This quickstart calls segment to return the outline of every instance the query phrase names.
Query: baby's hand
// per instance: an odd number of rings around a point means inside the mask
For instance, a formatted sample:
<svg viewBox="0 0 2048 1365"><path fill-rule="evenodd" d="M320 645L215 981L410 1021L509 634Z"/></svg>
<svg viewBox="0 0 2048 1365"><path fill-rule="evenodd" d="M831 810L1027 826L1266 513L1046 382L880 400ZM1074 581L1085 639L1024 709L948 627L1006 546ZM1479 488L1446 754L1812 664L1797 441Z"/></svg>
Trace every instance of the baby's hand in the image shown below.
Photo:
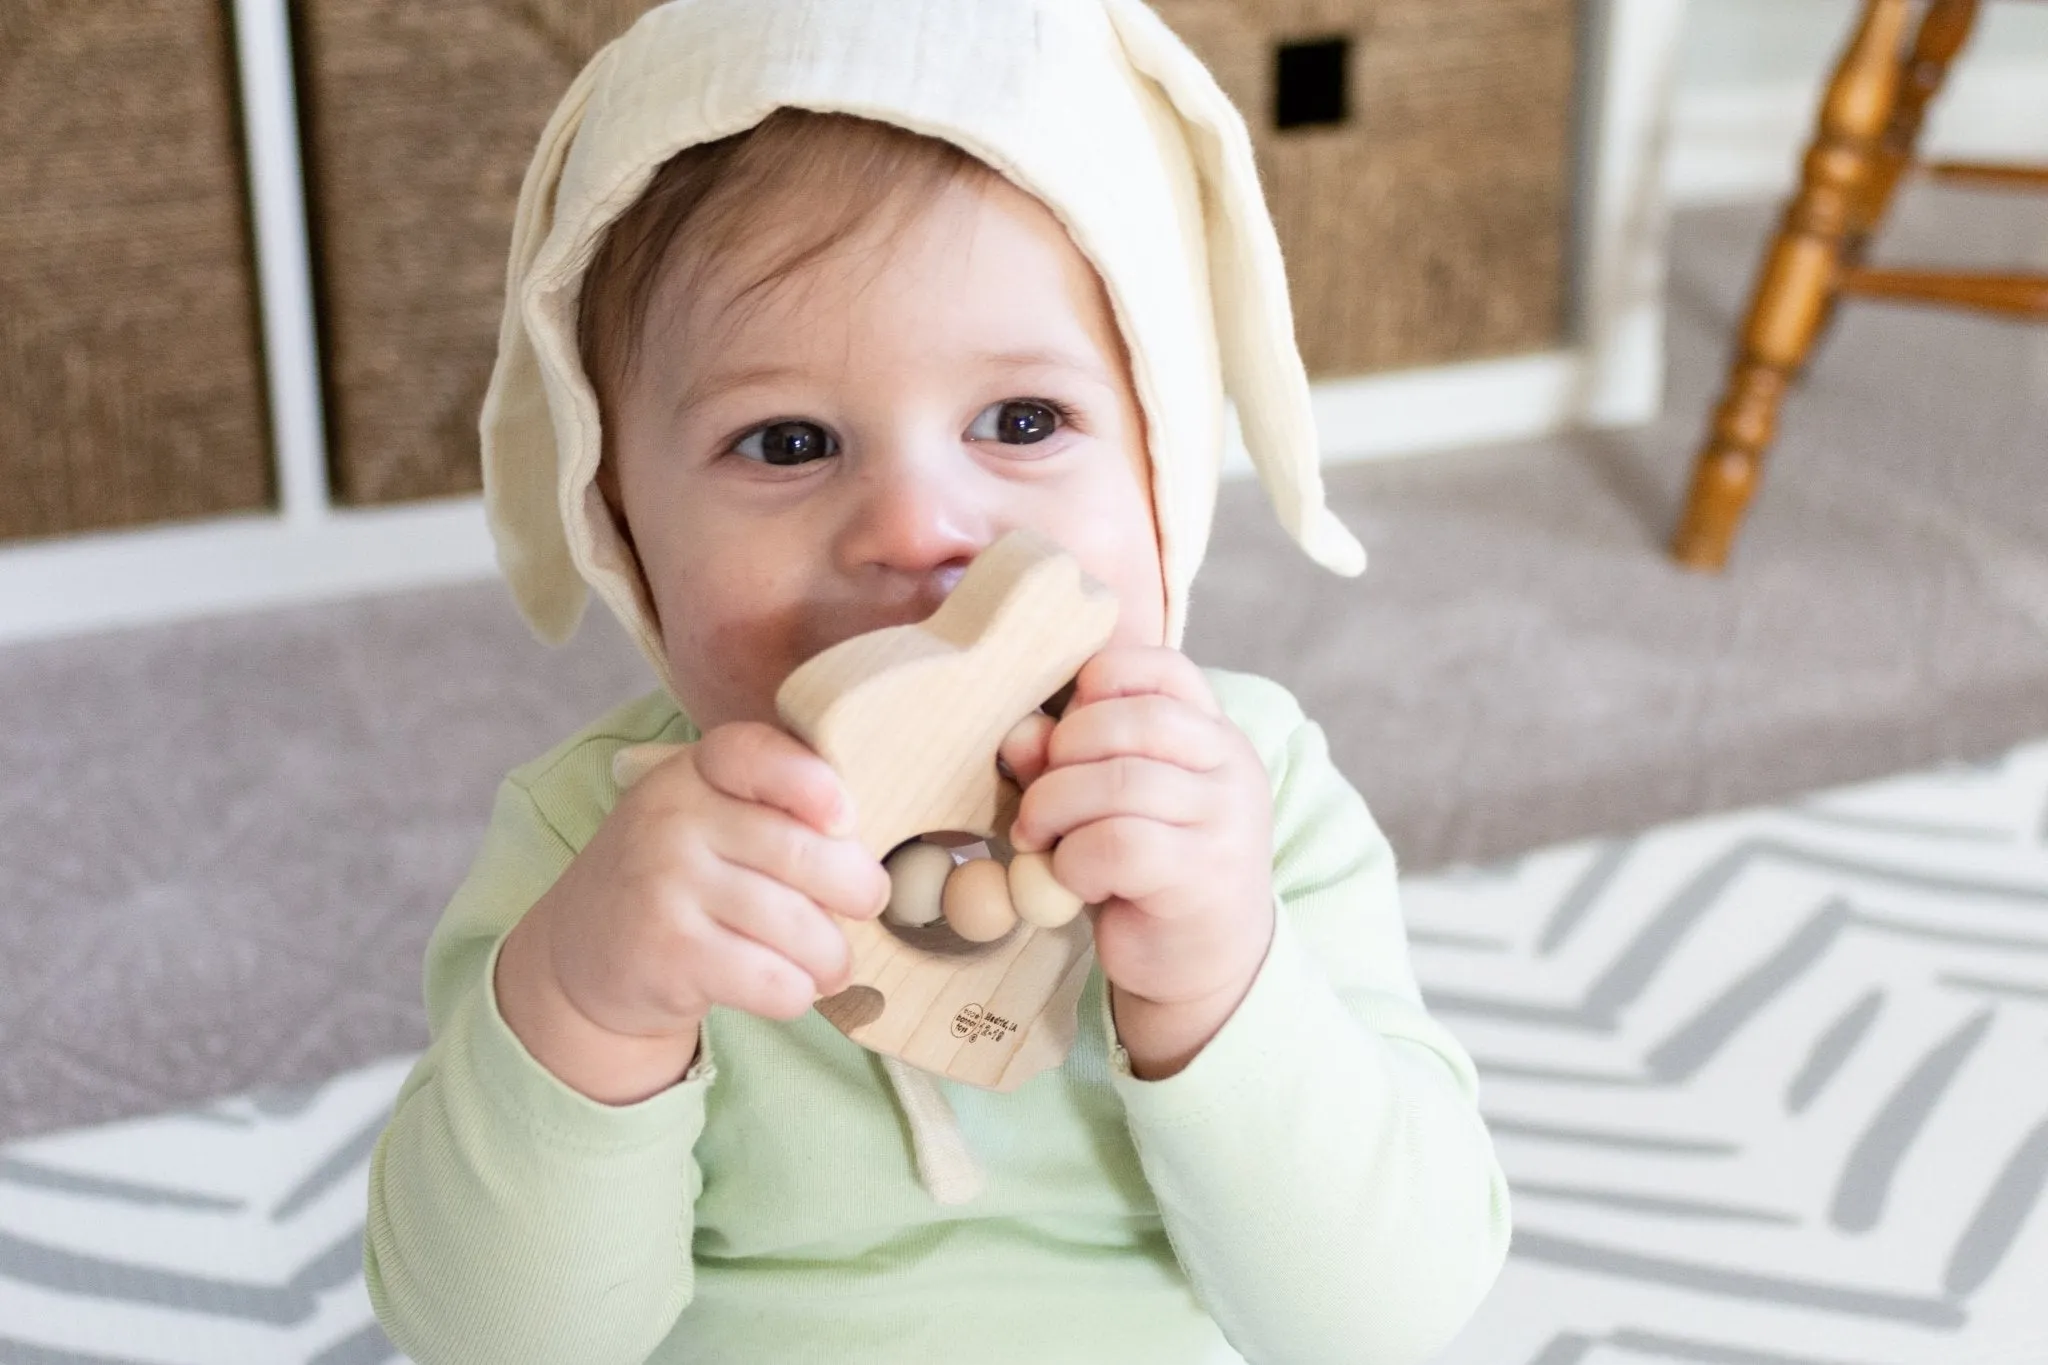
<svg viewBox="0 0 2048 1365"><path fill-rule="evenodd" d="M648 771L622 797L591 840L513 932L500 955L500 1011L534 1056L572 1087L612 1104L650 1094L679 1078L694 1053L700 1024L714 1004L787 1021L850 982L851 952L836 917L872 918L888 900L888 874L854 838L851 801L833 770L799 741L765 724L742 722L716 728Z"/></svg>
<svg viewBox="0 0 2048 1365"><path fill-rule="evenodd" d="M1052 865L1057 881L1095 906L1095 945L1105 976L1117 991L1119 1031L1142 1075L1141 1053L1153 1053L1154 1072L1187 1060L1236 1007L1264 959L1272 933L1270 779L1252 743L1223 713L1200 671L1177 650L1114 645L1095 656L1078 675L1072 700L1057 722L1021 725L1006 739L1002 758L1026 789L1010 837L1018 851L1038 851L1056 843Z"/></svg>

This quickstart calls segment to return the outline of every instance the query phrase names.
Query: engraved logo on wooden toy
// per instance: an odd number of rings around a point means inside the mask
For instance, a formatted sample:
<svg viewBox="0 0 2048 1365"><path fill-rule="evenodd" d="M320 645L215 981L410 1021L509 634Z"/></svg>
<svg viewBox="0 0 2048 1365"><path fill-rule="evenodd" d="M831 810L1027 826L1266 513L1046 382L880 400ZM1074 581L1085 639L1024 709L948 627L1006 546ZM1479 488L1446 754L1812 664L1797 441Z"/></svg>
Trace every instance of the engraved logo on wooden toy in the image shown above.
<svg viewBox="0 0 2048 1365"><path fill-rule="evenodd" d="M956 1013L952 1023L952 1035L970 1043L983 1040L1000 1041L1016 1031L1018 1025L1013 1021L989 1012L980 1003L968 1003Z"/></svg>

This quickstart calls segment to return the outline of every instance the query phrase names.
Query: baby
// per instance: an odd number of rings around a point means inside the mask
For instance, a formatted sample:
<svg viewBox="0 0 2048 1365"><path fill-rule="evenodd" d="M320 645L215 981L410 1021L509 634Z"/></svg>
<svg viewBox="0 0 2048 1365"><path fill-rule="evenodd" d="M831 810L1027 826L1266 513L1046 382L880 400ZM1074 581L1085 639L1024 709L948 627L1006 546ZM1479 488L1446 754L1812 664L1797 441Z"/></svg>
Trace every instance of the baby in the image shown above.
<svg viewBox="0 0 2048 1365"><path fill-rule="evenodd" d="M1246 132L1203 69L1138 0L681 0L652 13L584 70L545 133L521 199L499 364L483 419L489 509L515 595L544 635L571 628L587 582L621 616L664 683L507 778L477 863L435 931L425 970L433 1043L407 1081L373 1163L365 1264L373 1303L393 1340L419 1363L966 1362L1201 1365L1423 1361L1463 1325L1498 1273L1508 1236L1506 1188L1475 1105L1471 1061L1423 1009L1407 960L1389 848L1294 701L1271 681L1196 667L1177 649L1234 397L1251 454L1291 531L1323 563L1355 573L1362 557L1322 506L1305 386ZM1013 729L1000 757L1025 790L1011 838L1091 905L1095 956L1069 1057L1005 1095L927 1077L861 1049L810 1008L850 982L844 922L880 913L889 878L853 838L850 800L830 767L775 724L774 694L795 666L846 637L928 617L980 551L1019 527L1049 536L1119 598L1116 635L1080 672L1063 712ZM628 745L685 745L622 794L612 761Z"/></svg>

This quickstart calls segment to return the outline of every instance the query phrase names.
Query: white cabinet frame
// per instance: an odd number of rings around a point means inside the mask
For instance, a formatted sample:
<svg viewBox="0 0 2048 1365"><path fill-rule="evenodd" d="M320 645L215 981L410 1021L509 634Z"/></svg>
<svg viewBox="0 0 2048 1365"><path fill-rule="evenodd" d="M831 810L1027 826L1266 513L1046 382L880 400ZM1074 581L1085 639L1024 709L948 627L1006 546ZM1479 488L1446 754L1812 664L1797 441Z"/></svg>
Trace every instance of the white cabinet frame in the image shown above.
<svg viewBox="0 0 2048 1365"><path fill-rule="evenodd" d="M0 642L489 576L496 564L477 496L360 509L335 507L329 497L311 267L286 0L233 0L279 506L263 512L0 546ZM1675 53L1685 0L1586 0L1579 202L1572 274L1575 340L1567 347L1537 354L1322 382L1316 386L1317 413L1331 465L1521 439L1578 427L1635 424L1654 416L1662 399L1665 206L1662 170Z"/></svg>

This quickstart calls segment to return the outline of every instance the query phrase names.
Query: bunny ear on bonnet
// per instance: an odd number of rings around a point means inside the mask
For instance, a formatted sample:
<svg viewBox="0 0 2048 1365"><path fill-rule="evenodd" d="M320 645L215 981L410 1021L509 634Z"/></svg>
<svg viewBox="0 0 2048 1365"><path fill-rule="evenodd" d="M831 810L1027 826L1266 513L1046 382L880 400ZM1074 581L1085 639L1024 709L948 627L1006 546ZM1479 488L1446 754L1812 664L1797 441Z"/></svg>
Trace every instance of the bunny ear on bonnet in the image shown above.
<svg viewBox="0 0 2048 1365"><path fill-rule="evenodd" d="M1157 84L1180 121L1201 184L1215 323L1225 388L1237 407L1246 450L1283 526L1309 556L1324 568L1348 577L1364 572L1365 549L1326 506L1309 386L1296 341L1292 306L1279 243L1259 182L1251 138L1242 117L1207 68L1142 0L1102 0L1133 69Z"/></svg>
<svg viewBox="0 0 2048 1365"><path fill-rule="evenodd" d="M549 119L523 181L514 220L506 278L506 300L498 339L497 358L482 406L479 426L484 463L484 506L502 572L521 611L537 635L550 643L561 643L573 633L586 601L586 583L571 553L565 529L572 520L558 504L562 484L548 392L520 304L527 278L552 226L555 193L564 164L608 58L608 47L583 68Z"/></svg>

